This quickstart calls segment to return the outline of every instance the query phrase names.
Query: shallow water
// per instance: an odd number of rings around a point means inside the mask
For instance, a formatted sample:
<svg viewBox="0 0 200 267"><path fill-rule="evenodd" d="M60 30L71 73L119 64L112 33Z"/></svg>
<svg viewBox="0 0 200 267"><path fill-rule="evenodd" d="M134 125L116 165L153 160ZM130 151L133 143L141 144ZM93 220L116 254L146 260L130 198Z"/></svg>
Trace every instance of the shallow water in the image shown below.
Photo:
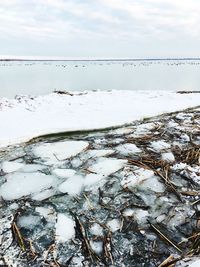
<svg viewBox="0 0 200 267"><path fill-rule="evenodd" d="M86 90L109 90L113 89L122 90L199 90L200 86L200 60L149 60L147 61L50 61L20 61L0 62L0 97L5 97L12 98L19 94L23 94L40 95L50 93L55 90L81 91Z"/></svg>

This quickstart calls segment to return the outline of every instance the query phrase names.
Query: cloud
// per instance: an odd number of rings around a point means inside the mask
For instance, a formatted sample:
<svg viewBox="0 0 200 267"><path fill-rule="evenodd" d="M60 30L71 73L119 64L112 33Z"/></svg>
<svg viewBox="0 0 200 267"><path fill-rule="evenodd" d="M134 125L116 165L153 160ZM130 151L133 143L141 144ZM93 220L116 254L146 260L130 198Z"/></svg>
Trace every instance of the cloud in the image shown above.
<svg viewBox="0 0 200 267"><path fill-rule="evenodd" d="M112 43L115 42L114 47L118 46L118 50L137 44L139 50L145 43L168 42L178 40L186 41L190 39L200 44L200 19L199 15L200 11L200 0L105 0L28 0L0 0L0 33L4 40L11 43L20 40L24 41L28 38L35 42L46 41L54 41L64 47L67 42L72 44L83 43L90 48L92 42L97 51L101 49L100 44L105 43L104 50L112 51Z"/></svg>

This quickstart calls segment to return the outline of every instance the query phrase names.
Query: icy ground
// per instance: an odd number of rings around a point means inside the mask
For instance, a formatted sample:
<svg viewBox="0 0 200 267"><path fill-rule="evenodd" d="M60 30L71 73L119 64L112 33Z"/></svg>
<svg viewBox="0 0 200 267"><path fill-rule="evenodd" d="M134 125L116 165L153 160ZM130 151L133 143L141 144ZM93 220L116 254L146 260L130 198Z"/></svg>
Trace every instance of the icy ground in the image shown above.
<svg viewBox="0 0 200 267"><path fill-rule="evenodd" d="M36 266L100 266L149 267L158 266L165 260L168 267L170 262L174 262L176 266L189 266L191 257L198 259L200 241L199 237L200 221L200 109L192 110L158 117L148 120L135 122L129 126L111 130L72 135L57 136L39 139L27 144L1 149L0 184L1 209L0 226L0 266ZM195 267L200 265L193 263Z"/></svg>
<svg viewBox="0 0 200 267"><path fill-rule="evenodd" d="M73 93L62 94L56 93L44 96L33 97L21 96L17 96L14 100L9 100L4 98L0 99L0 120L1 124L0 139L0 147L27 141L35 137L47 134L83 130L101 129L130 123L137 120L152 116L196 106L200 104L200 94L196 93L184 94L180 94L175 92L163 91L109 91L107 92L98 91L94 92L90 92L71 94Z"/></svg>

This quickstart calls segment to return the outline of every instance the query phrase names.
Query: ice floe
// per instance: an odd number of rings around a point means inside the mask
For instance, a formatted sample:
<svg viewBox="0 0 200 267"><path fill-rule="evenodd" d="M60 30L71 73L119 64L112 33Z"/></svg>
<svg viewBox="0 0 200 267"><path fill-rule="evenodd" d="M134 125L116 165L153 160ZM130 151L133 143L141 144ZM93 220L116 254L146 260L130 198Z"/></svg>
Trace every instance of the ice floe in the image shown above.
<svg viewBox="0 0 200 267"><path fill-rule="evenodd" d="M58 187L59 191L63 193L67 193L71 196L74 196L80 193L83 187L84 182L83 177L84 176L79 175L75 175L73 176L72 176L64 182Z"/></svg>
<svg viewBox="0 0 200 267"><path fill-rule="evenodd" d="M64 242L68 241L74 237L75 237L75 223L72 219L68 217L64 214L59 213L57 216L57 221L55 226L56 228L56 237L57 241Z"/></svg>
<svg viewBox="0 0 200 267"><path fill-rule="evenodd" d="M49 164L54 164L66 159L67 159L78 154L82 151L88 147L88 143L83 141L64 141L66 142L48 143L38 146L36 146L33 150L34 155L41 158Z"/></svg>
<svg viewBox="0 0 200 267"><path fill-rule="evenodd" d="M54 169L52 172L52 174L56 175L57 177L64 178L70 178L72 176L76 173L76 171L72 169Z"/></svg>
<svg viewBox="0 0 200 267"><path fill-rule="evenodd" d="M24 196L29 196L27 195L39 192L38 193L42 190L52 186L55 182L55 178L54 177L50 175L46 175L42 173L13 173L15 174L11 174L7 175L7 182L4 183L0 188L0 197L1 197L6 200L10 200L17 199Z"/></svg>
<svg viewBox="0 0 200 267"><path fill-rule="evenodd" d="M24 164L22 163L14 162L10 161L6 161L2 163L1 166L2 170L6 173L9 173L14 172L23 168L24 166Z"/></svg>
<svg viewBox="0 0 200 267"><path fill-rule="evenodd" d="M126 160L122 160L113 158L105 158L101 157L103 158L99 158L97 162L93 165L89 167L89 169L90 171L95 173L105 175L103 176L108 176L114 173L123 168L123 167L127 161Z"/></svg>
<svg viewBox="0 0 200 267"><path fill-rule="evenodd" d="M130 190L131 189L139 185L140 185L146 180L153 177L154 176L154 172L151 170L149 170L141 168L136 168L133 173L129 174L131 175L124 176L121 182L122 187L126 188L127 186Z"/></svg>

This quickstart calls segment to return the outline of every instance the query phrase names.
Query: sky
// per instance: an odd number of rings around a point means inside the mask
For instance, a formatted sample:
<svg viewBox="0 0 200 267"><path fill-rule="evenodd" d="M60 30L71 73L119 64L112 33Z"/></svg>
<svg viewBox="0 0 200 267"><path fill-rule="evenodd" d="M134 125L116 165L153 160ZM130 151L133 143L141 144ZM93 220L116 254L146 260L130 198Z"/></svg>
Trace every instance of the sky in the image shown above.
<svg viewBox="0 0 200 267"><path fill-rule="evenodd" d="M200 0L0 0L0 55L51 57L65 57L76 58L80 57L89 58L135 58L200 57Z"/></svg>

